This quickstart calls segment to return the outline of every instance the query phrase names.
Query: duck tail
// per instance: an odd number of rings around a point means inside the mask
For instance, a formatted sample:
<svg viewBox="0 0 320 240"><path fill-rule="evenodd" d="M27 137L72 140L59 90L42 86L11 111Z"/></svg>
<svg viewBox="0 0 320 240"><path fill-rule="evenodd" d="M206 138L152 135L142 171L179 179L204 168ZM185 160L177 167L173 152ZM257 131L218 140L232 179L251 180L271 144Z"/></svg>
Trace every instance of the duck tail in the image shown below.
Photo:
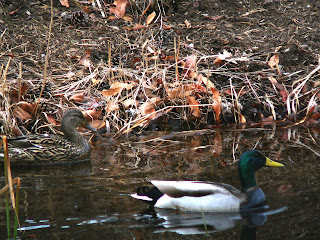
<svg viewBox="0 0 320 240"><path fill-rule="evenodd" d="M148 203L148 204L153 205L157 202L158 199L164 195L159 189L155 187L151 188L146 186L142 186L144 187L139 187L136 194L132 194L131 197L141 200L142 200Z"/></svg>

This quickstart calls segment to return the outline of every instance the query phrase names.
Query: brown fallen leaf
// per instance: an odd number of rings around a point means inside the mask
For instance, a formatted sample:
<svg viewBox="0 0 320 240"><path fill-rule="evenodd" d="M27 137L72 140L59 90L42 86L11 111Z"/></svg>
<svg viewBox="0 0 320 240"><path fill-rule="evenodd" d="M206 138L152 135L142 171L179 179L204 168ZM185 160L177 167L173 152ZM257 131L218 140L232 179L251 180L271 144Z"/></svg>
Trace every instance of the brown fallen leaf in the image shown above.
<svg viewBox="0 0 320 240"><path fill-rule="evenodd" d="M125 15L121 18L124 20L128 22L133 22L134 21L133 17L128 15Z"/></svg>
<svg viewBox="0 0 320 240"><path fill-rule="evenodd" d="M184 22L186 24L184 25L188 28L191 28L191 24L186 18Z"/></svg>
<svg viewBox="0 0 320 240"><path fill-rule="evenodd" d="M123 106L126 108L124 109L130 109L128 108L132 106L134 107L138 106L139 102L138 100L130 98L131 99L128 99L122 102Z"/></svg>
<svg viewBox="0 0 320 240"><path fill-rule="evenodd" d="M221 98L220 94L218 90L212 87L210 89L212 93L213 96L212 96L215 102L215 103L212 104L212 107L215 113L215 116L218 124L220 124L220 120L221 106Z"/></svg>
<svg viewBox="0 0 320 240"><path fill-rule="evenodd" d="M153 21L156 16L156 14L154 10L147 18L146 20L146 24L147 26Z"/></svg>
<svg viewBox="0 0 320 240"><path fill-rule="evenodd" d="M94 109L90 109L83 112L83 113L87 121L90 121L94 119L98 119L102 112L102 109L97 109L99 110Z"/></svg>
<svg viewBox="0 0 320 240"><path fill-rule="evenodd" d="M111 14L113 14L119 18L123 18L123 17L125 14L127 4L127 0L117 0L119 1L115 1L113 5L117 6L115 7L110 7L109 10Z"/></svg>
<svg viewBox="0 0 320 240"><path fill-rule="evenodd" d="M84 93L82 92L80 93L75 94L68 99L71 101L79 102L80 103L84 101Z"/></svg>
<svg viewBox="0 0 320 240"><path fill-rule="evenodd" d="M279 62L279 54L276 54L272 56L269 60L268 65L269 65L271 69L273 69L278 66Z"/></svg>
<svg viewBox="0 0 320 240"><path fill-rule="evenodd" d="M10 100L14 102L19 102L24 95L28 93L29 87L25 84L23 84L20 89L20 100L19 97L19 90L16 88L14 88L10 89L9 96L10 96Z"/></svg>
<svg viewBox="0 0 320 240"><path fill-rule="evenodd" d="M113 20L119 19L119 18L113 15L111 17L110 15L107 19L112 21Z"/></svg>
<svg viewBox="0 0 320 240"><path fill-rule="evenodd" d="M280 91L279 92L282 97L283 102L287 102L286 101L288 97L288 93L286 91L282 90Z"/></svg>
<svg viewBox="0 0 320 240"><path fill-rule="evenodd" d="M93 119L95 120L90 120L88 121L91 126L97 129L99 129L105 127L106 124L105 121L98 119Z"/></svg>
<svg viewBox="0 0 320 240"><path fill-rule="evenodd" d="M175 57L171 55L172 56L162 56L160 59L168 62L171 61L173 62L175 59Z"/></svg>
<svg viewBox="0 0 320 240"><path fill-rule="evenodd" d="M310 119L312 119L316 120L320 118L320 113L314 113L316 114L312 114L310 117Z"/></svg>
<svg viewBox="0 0 320 240"><path fill-rule="evenodd" d="M195 85L193 84L188 84L178 87L173 88L175 89L169 89L167 86L167 84L164 84L164 86L168 95L168 99L172 100L179 99L183 99L187 97L188 96L192 95L195 90Z"/></svg>
<svg viewBox="0 0 320 240"><path fill-rule="evenodd" d="M53 125L57 126L57 122L54 117L53 115L49 114L44 114L47 120L50 124L55 124Z"/></svg>
<svg viewBox="0 0 320 240"><path fill-rule="evenodd" d="M9 15L14 15L17 11L18 13L19 8L13 11L9 12Z"/></svg>
<svg viewBox="0 0 320 240"><path fill-rule="evenodd" d="M267 78L269 79L269 81L278 89L280 94L282 97L283 102L286 102L288 95L288 94L285 88L282 84L279 84L275 78L271 76Z"/></svg>
<svg viewBox="0 0 320 240"><path fill-rule="evenodd" d="M156 119L166 114L171 111L175 107L170 107L170 108L163 110L155 112L152 114L152 118L149 116L146 117L141 119L137 122L129 129L126 130L122 133L127 133L131 131L133 129L139 126L142 127L144 127L148 125L151 121Z"/></svg>
<svg viewBox="0 0 320 240"><path fill-rule="evenodd" d="M133 67L136 62L140 62L143 60L141 58L137 57L135 57L132 62L130 66Z"/></svg>
<svg viewBox="0 0 320 240"><path fill-rule="evenodd" d="M105 89L101 91L101 94L106 97L114 96L120 93L123 89L122 87L117 87L119 88L111 88L107 90L105 90Z"/></svg>
<svg viewBox="0 0 320 240"><path fill-rule="evenodd" d="M106 112L109 113L113 111L116 111L120 109L119 104L116 102L109 102L107 106L105 108Z"/></svg>
<svg viewBox="0 0 320 240"><path fill-rule="evenodd" d="M90 59L87 59L90 57L91 53L90 49L89 51L88 49L83 56L82 55L78 63L80 65L82 65L86 67L90 67Z"/></svg>
<svg viewBox="0 0 320 240"><path fill-rule="evenodd" d="M232 53L231 53L226 50L225 49L221 55L220 53L216 59L215 59L213 63L219 66L222 66L220 65L224 64L225 60L226 60L232 57Z"/></svg>
<svg viewBox="0 0 320 240"><path fill-rule="evenodd" d="M192 69L194 69L196 65L197 61L197 56L195 55L191 55L187 57L186 56L185 65L184 67L189 70Z"/></svg>
<svg viewBox="0 0 320 240"><path fill-rule="evenodd" d="M81 5L81 10L86 13L89 14L93 11L88 7L90 6Z"/></svg>
<svg viewBox="0 0 320 240"><path fill-rule="evenodd" d="M219 20L223 19L224 18L226 17L223 15L219 16L204 16L205 18L216 21Z"/></svg>
<svg viewBox="0 0 320 240"><path fill-rule="evenodd" d="M197 78L197 84L200 85L203 83L206 85L207 89L215 88L213 83L207 78L203 76L201 75L203 74L198 74L196 78Z"/></svg>
<svg viewBox="0 0 320 240"><path fill-rule="evenodd" d="M198 75L195 70L196 65L197 61L197 56L195 55L189 55L191 56L187 56L185 62L182 62L182 66L184 69L184 75L189 77L193 79L197 77Z"/></svg>
<svg viewBox="0 0 320 240"><path fill-rule="evenodd" d="M61 5L65 6L65 7L69 8L69 5L68 0L60 0Z"/></svg>
<svg viewBox="0 0 320 240"><path fill-rule="evenodd" d="M32 103L24 101L20 101L17 105L24 110L31 114L32 114L35 108L35 103Z"/></svg>
<svg viewBox="0 0 320 240"><path fill-rule="evenodd" d="M19 119L24 122L31 119L31 114L26 111L23 109L19 107L17 107L13 109L13 116Z"/></svg>
<svg viewBox="0 0 320 240"><path fill-rule="evenodd" d="M273 117L274 116L264 117L264 115L261 119L262 122L272 122L274 120Z"/></svg>
<svg viewBox="0 0 320 240"><path fill-rule="evenodd" d="M141 117L147 117L143 119L146 120L148 122L154 118L156 116L154 112L155 112L155 107L163 100L159 97L155 97L151 98L140 106L138 109L138 113L139 113Z"/></svg>
<svg viewBox="0 0 320 240"><path fill-rule="evenodd" d="M153 3L153 1L149 1L149 4L148 5L144 10L141 15L142 16L144 16L147 12Z"/></svg>
<svg viewBox="0 0 320 240"><path fill-rule="evenodd" d="M247 122L245 117L240 113L238 114L239 116L239 123L244 124Z"/></svg>
<svg viewBox="0 0 320 240"><path fill-rule="evenodd" d="M130 90L134 87L135 84L133 83L114 82L111 86L110 89L106 90L102 90L101 93L103 96L107 97L116 95L122 91L123 89Z"/></svg>
<svg viewBox="0 0 320 240"><path fill-rule="evenodd" d="M196 118L200 118L201 116L201 114L199 106L189 106L191 110L191 114ZM188 104L191 105L199 105L199 102L195 99L196 98L192 96L188 96L187 99Z"/></svg>
<svg viewBox="0 0 320 240"><path fill-rule="evenodd" d="M137 30L148 27L143 25L142 25L138 23L137 24L136 23L134 27L122 27L125 29L131 31Z"/></svg>
<svg viewBox="0 0 320 240"><path fill-rule="evenodd" d="M163 22L163 28L164 30L168 30L172 28L172 25L168 25L167 23Z"/></svg>

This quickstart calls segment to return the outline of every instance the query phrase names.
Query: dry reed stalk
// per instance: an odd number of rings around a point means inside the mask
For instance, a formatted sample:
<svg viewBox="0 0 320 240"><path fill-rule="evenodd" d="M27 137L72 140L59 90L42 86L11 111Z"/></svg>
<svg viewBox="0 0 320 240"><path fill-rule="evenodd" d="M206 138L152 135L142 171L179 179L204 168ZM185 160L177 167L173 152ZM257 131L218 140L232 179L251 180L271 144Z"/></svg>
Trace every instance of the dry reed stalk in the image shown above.
<svg viewBox="0 0 320 240"><path fill-rule="evenodd" d="M17 229L18 225L20 226L19 218L18 217L19 201L20 179L19 177L14 179L12 179L12 175L11 170L10 161L8 153L8 142L7 137L5 134L2 138L3 147L4 151L4 163L5 181L5 185L0 191L0 195L3 193L7 193L6 198L7 205L8 203L8 193L10 196L11 202L15 215L14 237L14 239L17 239ZM8 237L10 237L10 224L8 216L8 205L7 206L7 219ZM16 198L14 193L13 184L17 184L16 193ZM9 189L9 194L8 192Z"/></svg>
<svg viewBox="0 0 320 240"><path fill-rule="evenodd" d="M298 86L294 88L288 96L287 99L287 108L288 116L292 116L295 118L297 113L296 106L297 105L299 105L299 95L304 86L310 79L314 74L320 70L320 63L316 68L311 71L307 76L293 83L293 85L298 82L302 81ZM292 97L292 101L291 99Z"/></svg>
<svg viewBox="0 0 320 240"><path fill-rule="evenodd" d="M18 103L21 99L21 86L22 72L22 65L20 61L19 64L19 70L18 85Z"/></svg>
<svg viewBox="0 0 320 240"><path fill-rule="evenodd" d="M6 91L7 85L7 74L12 58L13 57L9 56L9 59L7 63L3 73L2 76L2 88L1 86L2 91Z"/></svg>
<svg viewBox="0 0 320 240"><path fill-rule="evenodd" d="M175 59L175 79L178 80L179 76L178 65L179 59L180 43L180 37L178 37L178 43L177 44L177 40L175 37L174 39L174 43Z"/></svg>
<svg viewBox="0 0 320 240"><path fill-rule="evenodd" d="M50 48L50 43L52 31L53 19L53 0L50 0L50 20L48 36L47 43L46 53L45 58L44 75L41 89L40 94L36 102L36 107L35 105L34 112L36 116L38 110L38 106L44 90L47 80L47 73L48 63L50 52L49 54Z"/></svg>

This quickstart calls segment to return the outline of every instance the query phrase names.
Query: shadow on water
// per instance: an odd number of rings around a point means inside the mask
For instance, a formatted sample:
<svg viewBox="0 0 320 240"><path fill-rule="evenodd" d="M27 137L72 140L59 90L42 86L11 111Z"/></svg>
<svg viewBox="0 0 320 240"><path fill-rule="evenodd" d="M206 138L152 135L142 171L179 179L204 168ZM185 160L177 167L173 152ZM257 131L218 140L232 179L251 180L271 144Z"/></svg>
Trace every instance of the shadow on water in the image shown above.
<svg viewBox="0 0 320 240"><path fill-rule="evenodd" d="M292 128L288 129L264 129L229 130L219 131L211 130L173 133L155 132L123 138L111 143L104 143L93 148L91 162L77 165L36 168L13 169L14 177L21 176L20 209L19 216L21 227L20 237L26 239L201 239L205 238L224 239L241 239L242 234L251 234L259 239L317 239L320 233L318 226L320 202L319 165L320 154L319 139L319 129ZM152 213L140 213L148 208L144 203L130 197L136 188L146 184L147 180L157 179L176 180L196 180L222 182L240 188L236 161L244 150L254 148L259 149L269 157L284 164L285 167L277 169L265 168L257 171L257 182L267 197L269 209L259 213L248 215L213 213L191 213L157 210ZM5 239L6 233L5 201L0 201L0 239ZM0 182L4 183L4 177L0 175ZM204 225L208 229L202 233L197 231L203 231Z"/></svg>

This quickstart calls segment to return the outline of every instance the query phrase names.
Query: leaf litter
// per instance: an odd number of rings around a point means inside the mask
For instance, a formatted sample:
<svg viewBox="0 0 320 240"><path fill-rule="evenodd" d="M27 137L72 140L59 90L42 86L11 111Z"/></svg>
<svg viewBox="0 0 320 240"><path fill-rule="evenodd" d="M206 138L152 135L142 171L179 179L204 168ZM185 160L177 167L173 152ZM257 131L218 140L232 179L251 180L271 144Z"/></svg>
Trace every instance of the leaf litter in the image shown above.
<svg viewBox="0 0 320 240"><path fill-rule="evenodd" d="M311 8L305 8L303 4L298 15L290 0L287 5L275 2L258 4L249 0L247 6L235 2L236 7L231 8L225 3L214 3L216 10L209 9L210 1L202 1L203 6L193 5L189 2L178 1L177 7L161 1L159 6L144 5L142 1L133 2L125 0L119 0L109 4L101 1L82 1L78 3L63 1L55 6L52 38L50 45L49 80L43 82L43 45L46 41L48 19L41 18L51 10L42 1L34 4L26 3L14 15L10 14L20 2L15 0L9 7L3 3L4 13L10 18L2 25L0 35L1 53L1 120L3 127L0 134L17 135L32 132L53 131L43 126L56 126L67 108L80 108L94 125L107 127L107 131L119 135L139 129L161 130L166 129L183 130L222 127L248 128L252 126L282 123L293 125L301 124L318 126L320 121L319 92L319 61L317 53L320 47L314 40L318 17L314 13L319 4L314 2ZM289 24L297 24L295 31L307 31L311 37L307 42L292 30ZM65 21L62 12L67 12L72 21ZM32 17L24 15L24 9L34 13ZM279 23L279 14L286 17ZM85 20L87 24L76 24ZM287 28L288 35L275 33L284 33ZM203 14L195 14L199 9ZM86 15L77 13L83 10ZM4 23L3 15L0 21Z"/></svg>

